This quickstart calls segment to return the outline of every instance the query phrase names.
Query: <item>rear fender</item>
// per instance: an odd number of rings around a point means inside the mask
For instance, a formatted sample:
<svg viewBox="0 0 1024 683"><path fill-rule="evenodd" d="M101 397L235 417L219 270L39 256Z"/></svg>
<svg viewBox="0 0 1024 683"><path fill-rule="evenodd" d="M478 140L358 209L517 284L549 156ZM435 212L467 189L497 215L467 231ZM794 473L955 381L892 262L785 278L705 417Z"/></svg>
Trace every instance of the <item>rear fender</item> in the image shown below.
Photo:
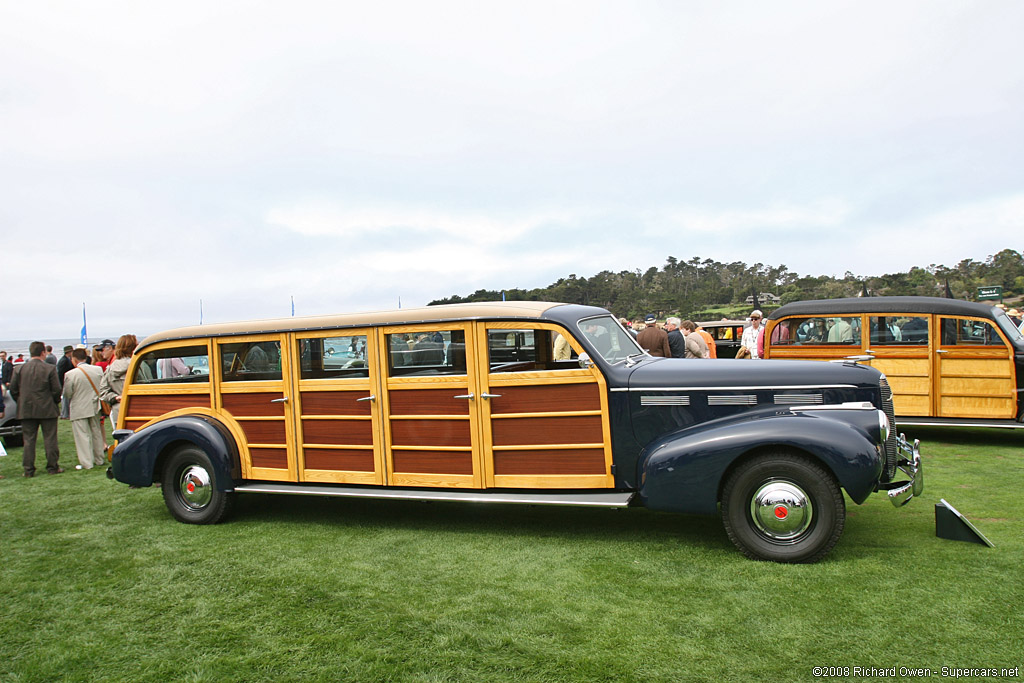
<svg viewBox="0 0 1024 683"><path fill-rule="evenodd" d="M215 489L222 491L233 491L235 481L241 478L240 460L236 444L228 429L219 422L209 417L189 415L170 418L150 425L120 440L112 456L112 471L114 479L135 486L151 486L159 477L163 459L180 445L191 444L203 450L211 460Z"/></svg>
<svg viewBox="0 0 1024 683"><path fill-rule="evenodd" d="M707 514L715 514L723 480L730 468L747 456L767 449L802 452L825 466L856 503L862 503L875 489L884 464L877 448L879 427L877 411L873 409L802 410L796 409L747 414L680 430L660 437L646 446L639 461L640 501L649 508L677 512Z"/></svg>

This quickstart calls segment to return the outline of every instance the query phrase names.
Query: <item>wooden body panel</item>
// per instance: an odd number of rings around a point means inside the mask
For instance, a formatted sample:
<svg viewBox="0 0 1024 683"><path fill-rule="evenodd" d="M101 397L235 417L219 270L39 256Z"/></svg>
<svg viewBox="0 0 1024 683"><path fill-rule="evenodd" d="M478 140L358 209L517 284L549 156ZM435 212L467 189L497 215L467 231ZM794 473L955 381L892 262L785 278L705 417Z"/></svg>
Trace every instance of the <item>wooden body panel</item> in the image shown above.
<svg viewBox="0 0 1024 683"><path fill-rule="evenodd" d="M300 480L312 482L380 485L385 483L384 443L382 438L378 367L376 363L377 339L372 329L345 329L344 336L365 338L368 376L341 376L323 379L294 379L298 397L296 435L298 442L298 463ZM330 330L294 335L290 345L296 353L312 340L332 337Z"/></svg>
<svg viewBox="0 0 1024 683"><path fill-rule="evenodd" d="M766 345L766 358L773 359L832 360L855 354L873 354L876 358L866 363L885 373L893 392L896 416L992 419L1014 419L1017 414L1017 380L1013 349L1001 331L983 318L916 313L890 314L865 313L842 317L860 317L861 330L870 330L870 319L877 315L889 318L916 317L928 320L929 339L927 344L871 343L868 334L862 334L861 346L801 345ZM966 340L942 340L943 320L970 321L989 327L994 343L987 345ZM785 320L826 317L820 314L794 316ZM769 339L779 320L771 322L767 335Z"/></svg>
<svg viewBox="0 0 1024 683"><path fill-rule="evenodd" d="M210 415L227 426L238 442L243 479L257 480L464 488L607 488L613 486L607 387L599 370L537 360L507 362L510 351L504 348L492 373L488 356L488 330L515 330L510 339L525 332L547 342L564 333L577 354L584 348L564 330L552 324L533 322L461 322L442 325L416 324L364 329L224 337L208 343L211 373L208 383L130 386L121 423L132 429L172 416L194 414ZM439 372L406 368L389 376L388 334L417 334L436 331L464 334L465 372L456 361ZM365 364L341 366L352 354L335 355L321 363L316 355L337 335L365 338ZM271 363L247 366L245 342L266 344ZM543 358L548 349L527 349ZM174 347L175 342L163 342L152 348ZM418 362L415 354L404 354L407 359ZM195 339L178 343L196 345Z"/></svg>

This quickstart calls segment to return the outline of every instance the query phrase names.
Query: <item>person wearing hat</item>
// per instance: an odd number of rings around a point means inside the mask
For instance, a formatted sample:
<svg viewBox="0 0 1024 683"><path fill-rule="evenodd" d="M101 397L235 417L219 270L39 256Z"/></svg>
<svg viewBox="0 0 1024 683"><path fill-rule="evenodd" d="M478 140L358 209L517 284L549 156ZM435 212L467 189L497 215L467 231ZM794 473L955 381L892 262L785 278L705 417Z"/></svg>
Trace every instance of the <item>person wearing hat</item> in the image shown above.
<svg viewBox="0 0 1024 683"><path fill-rule="evenodd" d="M656 325L656 315L650 314L645 317L646 328L637 335L636 342L651 355L657 357L672 357L672 354L668 338L668 333L663 329Z"/></svg>
<svg viewBox="0 0 1024 683"><path fill-rule="evenodd" d="M763 316L761 311L755 309L750 315L751 325L744 330L741 342L742 347L748 351L750 359L760 359L758 347L758 338L761 331L761 323Z"/></svg>
<svg viewBox="0 0 1024 683"><path fill-rule="evenodd" d="M95 347L99 354L99 359L94 361L94 364L100 367L105 372L112 361L114 356L115 344L111 339L105 339Z"/></svg>
<svg viewBox="0 0 1024 683"><path fill-rule="evenodd" d="M1015 326L1019 326L1021 323L1021 315L1017 308L1013 308L1006 310L1007 314L1013 322Z"/></svg>
<svg viewBox="0 0 1024 683"><path fill-rule="evenodd" d="M56 365L59 384L63 391L65 377L66 373L74 367L71 359L71 355L74 348L70 345L63 346L63 356L58 360ZM61 419L69 419L69 410L67 401L62 395L61 410Z"/></svg>

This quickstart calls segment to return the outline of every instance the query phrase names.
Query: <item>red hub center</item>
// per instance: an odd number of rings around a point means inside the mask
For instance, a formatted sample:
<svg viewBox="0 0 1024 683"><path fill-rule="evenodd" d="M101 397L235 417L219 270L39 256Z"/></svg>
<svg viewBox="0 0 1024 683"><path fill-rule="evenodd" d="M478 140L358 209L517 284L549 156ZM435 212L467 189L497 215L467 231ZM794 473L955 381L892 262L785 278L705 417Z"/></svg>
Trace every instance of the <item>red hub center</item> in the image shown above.
<svg viewBox="0 0 1024 683"><path fill-rule="evenodd" d="M190 482L189 482L186 487L187 492L189 493L193 493L195 489L195 487L194 483Z"/></svg>
<svg viewBox="0 0 1024 683"><path fill-rule="evenodd" d="M784 505L779 505L774 508L774 513L777 519L784 520L788 515L788 510Z"/></svg>

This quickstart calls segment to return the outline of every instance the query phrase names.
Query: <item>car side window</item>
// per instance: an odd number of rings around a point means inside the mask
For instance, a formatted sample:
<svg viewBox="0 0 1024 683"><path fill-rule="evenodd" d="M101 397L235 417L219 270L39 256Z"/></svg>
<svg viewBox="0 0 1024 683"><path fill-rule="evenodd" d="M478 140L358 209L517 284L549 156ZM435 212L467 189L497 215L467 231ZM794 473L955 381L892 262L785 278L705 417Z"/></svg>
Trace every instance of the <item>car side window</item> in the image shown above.
<svg viewBox="0 0 1024 683"><path fill-rule="evenodd" d="M208 349L206 345L198 345L151 351L143 354L137 364L132 384L155 384L209 382L209 364Z"/></svg>
<svg viewBox="0 0 1024 683"><path fill-rule="evenodd" d="M1004 346L1005 342L996 329L990 322L963 318L941 318L941 346Z"/></svg>
<svg viewBox="0 0 1024 683"><path fill-rule="evenodd" d="M578 368L578 363L572 359L577 355L564 335L547 329L520 328L522 329L491 329L487 330L489 368L491 373L521 372L530 371L546 371Z"/></svg>
<svg viewBox="0 0 1024 683"><path fill-rule="evenodd" d="M369 378L369 368L367 362L367 335L357 335L340 335L327 337L305 338L297 340L301 372L301 379L350 378Z"/></svg>
<svg viewBox="0 0 1024 683"><path fill-rule="evenodd" d="M280 341L249 341L228 343L221 345L222 373L222 380L226 382L245 381L272 381L282 379Z"/></svg>
<svg viewBox="0 0 1024 683"><path fill-rule="evenodd" d="M869 318L871 344L879 345L928 345L929 322L927 317L917 316L878 316Z"/></svg>
<svg viewBox="0 0 1024 683"><path fill-rule="evenodd" d="M816 317L784 321L778 324L773 331L771 343L779 345L859 345L861 338L861 320L859 316L849 317Z"/></svg>
<svg viewBox="0 0 1024 683"><path fill-rule="evenodd" d="M394 333L386 335L389 377L467 375L465 330L453 330L413 331L406 333Z"/></svg>

